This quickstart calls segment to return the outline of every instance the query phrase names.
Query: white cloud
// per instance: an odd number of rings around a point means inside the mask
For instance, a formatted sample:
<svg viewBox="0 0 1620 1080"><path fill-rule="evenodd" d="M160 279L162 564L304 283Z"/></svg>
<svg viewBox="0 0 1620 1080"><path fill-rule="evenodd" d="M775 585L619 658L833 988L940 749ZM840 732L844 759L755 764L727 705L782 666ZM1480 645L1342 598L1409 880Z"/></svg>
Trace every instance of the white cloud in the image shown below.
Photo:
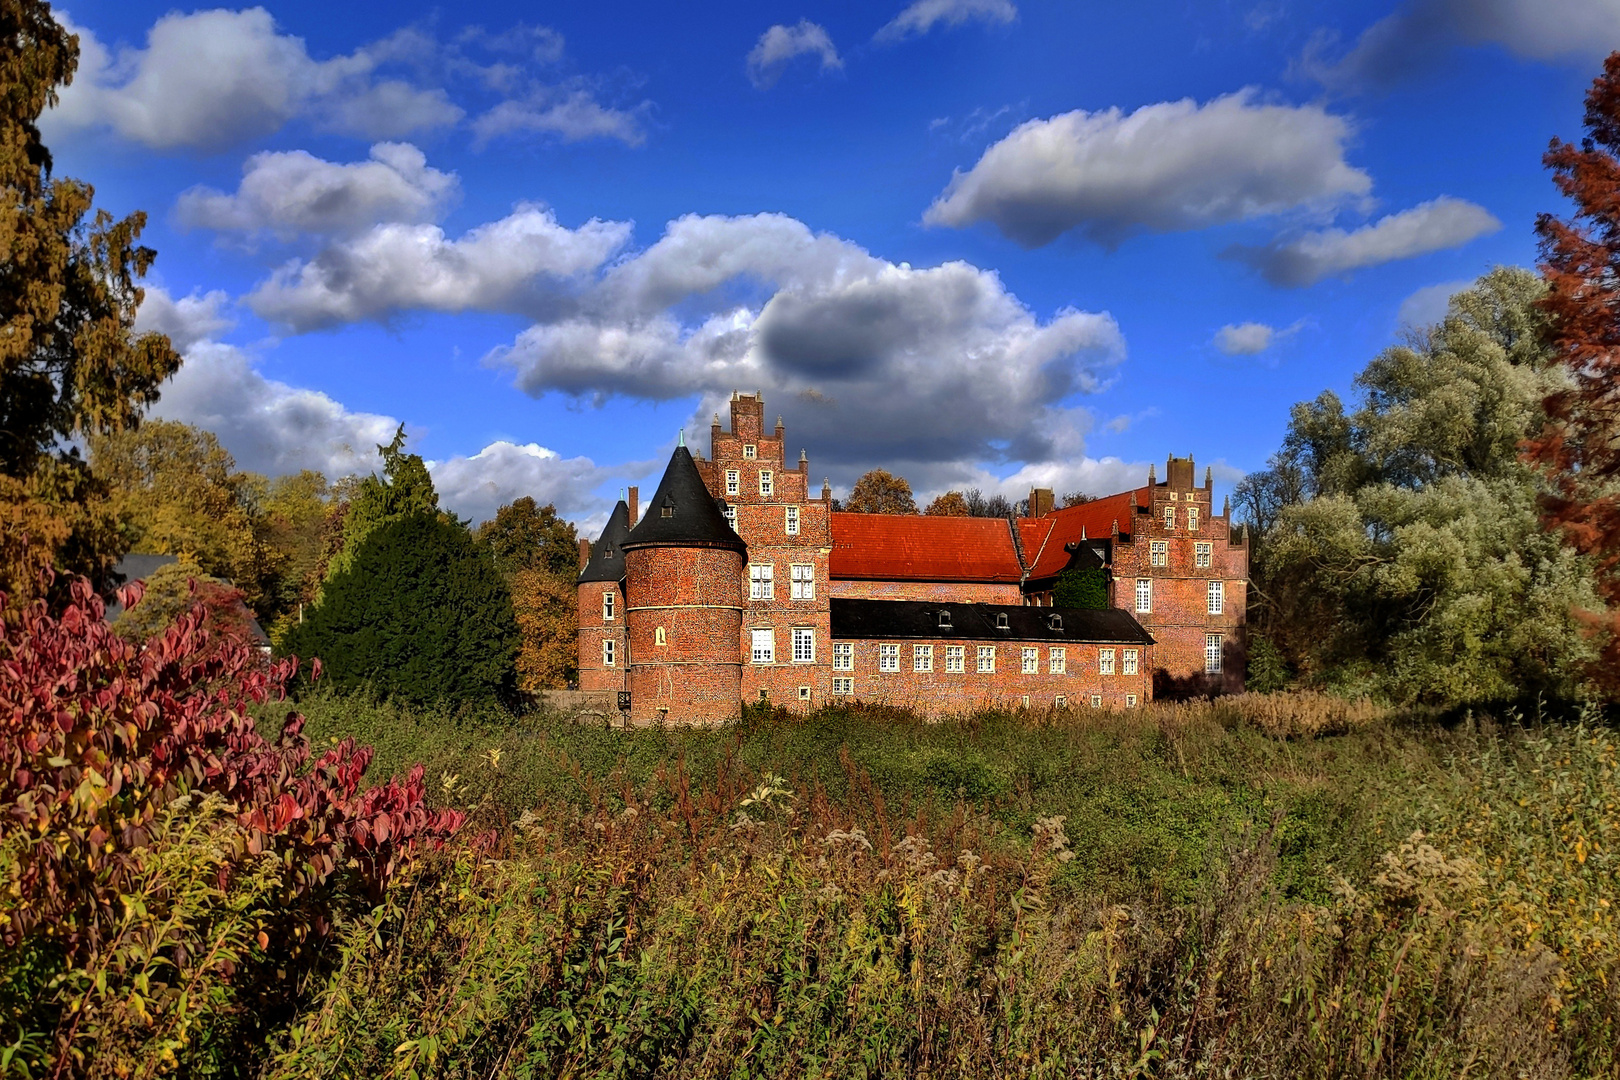
<svg viewBox="0 0 1620 1080"><path fill-rule="evenodd" d="M246 302L259 316L301 332L362 320L385 320L401 312L416 309L443 311L526 311L539 304L548 291L601 266L629 237L630 225L593 219L574 230L560 225L551 211L537 206L521 206L504 219L478 227L452 241L436 224L384 224L327 248L310 261L292 260L251 292Z"/></svg>
<svg viewBox="0 0 1620 1080"><path fill-rule="evenodd" d="M390 138L454 124L463 114L441 89L422 89L396 79L376 79L387 53L364 49L321 62L311 58L302 39L279 32L272 16L262 6L240 11L221 9L163 15L148 31L145 48L107 49L91 31L62 20L81 40L81 61L74 83L62 90L60 104L45 115L44 124L51 131L107 127L123 138L152 148L213 150L269 134L296 116L308 116L321 127L371 138Z"/></svg>
<svg viewBox="0 0 1620 1080"><path fill-rule="evenodd" d="M480 145L497 138L520 134L542 134L555 136L566 143L596 138L614 139L632 147L642 146L647 138L642 118L647 108L646 103L631 111L602 106L589 90L577 85L570 88L535 86L525 97L504 101L473 121L473 130Z"/></svg>
<svg viewBox="0 0 1620 1080"><path fill-rule="evenodd" d="M1429 327L1442 321L1448 313L1450 298L1457 293L1471 288L1475 283L1472 279L1461 279L1436 284L1420 288L1407 297L1400 306L1397 317L1398 325L1414 328Z"/></svg>
<svg viewBox="0 0 1620 1080"><path fill-rule="evenodd" d="M137 312L134 328L136 333L156 332L166 334L177 351L184 353L200 342L216 337L234 326L236 321L223 312L230 302L225 291L213 290L206 293L195 290L188 296L176 299L161 287L150 285L144 287L144 298Z"/></svg>
<svg viewBox="0 0 1620 1080"><path fill-rule="evenodd" d="M411 144L379 143L371 148L369 161L347 164L329 163L302 150L253 154L243 166L243 179L234 195L198 185L180 195L176 212L183 225L244 234L271 233L285 238L299 233L344 234L383 222L419 222L433 220L460 191L457 176L428 167L423 153Z"/></svg>
<svg viewBox="0 0 1620 1080"><path fill-rule="evenodd" d="M1560 0L1553 6L1546 0L1416 0L1368 27L1345 54L1331 61L1326 55L1335 43L1332 35L1318 34L1297 64L1299 71L1334 90L1382 88L1435 67L1436 55L1446 48L1461 45L1497 44L1517 56L1533 60L1595 62L1620 46L1620 3L1615 0Z"/></svg>
<svg viewBox="0 0 1620 1080"><path fill-rule="evenodd" d="M330 478L373 470L376 462L376 446L390 441L399 423L394 417L350 411L326 394L267 379L255 369L247 354L234 346L213 341L193 342L179 371L162 387L162 396L149 412L155 417L186 422L214 432L242 468L274 476L309 468L321 471Z"/></svg>
<svg viewBox="0 0 1620 1080"><path fill-rule="evenodd" d="M492 518L499 507L527 495L540 504L553 503L562 517L577 520L601 516L611 503L593 490L610 479L639 476L646 471L646 463L601 467L588 457L562 458L558 453L535 443L517 444L502 440L491 443L476 454L427 463L443 505L476 523Z"/></svg>
<svg viewBox="0 0 1620 1080"><path fill-rule="evenodd" d="M1462 199L1443 196L1352 231L1335 228L1308 233L1290 240L1279 240L1261 247L1233 247L1226 254L1255 266L1267 280L1279 286L1302 287L1327 277L1458 246L1500 229L1502 223L1482 207Z"/></svg>
<svg viewBox="0 0 1620 1080"><path fill-rule="evenodd" d="M1229 324L1222 327L1215 336L1216 347L1225 355L1256 355L1270 347L1277 332L1275 328L1267 324L1248 322L1240 324Z"/></svg>
<svg viewBox="0 0 1620 1080"><path fill-rule="evenodd" d="M1011 0L915 0L890 22L880 29L873 39L879 41L893 41L927 33L936 25L956 27L971 21L1008 24L1017 18L1017 10Z"/></svg>
<svg viewBox="0 0 1620 1080"><path fill-rule="evenodd" d="M1306 207L1325 207L1367 195L1372 186L1369 174L1346 163L1343 149L1353 130L1349 121L1316 105L1292 106L1259 102L1253 90L1243 90L1200 105L1190 99L1146 105L1127 115L1116 108L1096 113L1077 111L1025 123L989 148L970 171L959 172L923 216L928 224L964 227L986 220L1024 247L1039 247L1072 230L1110 247L1136 231L1168 232L1194 229Z"/></svg>
<svg viewBox="0 0 1620 1080"><path fill-rule="evenodd" d="M837 69L844 66L825 28L802 18L796 26L774 25L764 32L747 57L748 76L756 88L765 89L776 83L790 61L801 55L819 56L821 70Z"/></svg>

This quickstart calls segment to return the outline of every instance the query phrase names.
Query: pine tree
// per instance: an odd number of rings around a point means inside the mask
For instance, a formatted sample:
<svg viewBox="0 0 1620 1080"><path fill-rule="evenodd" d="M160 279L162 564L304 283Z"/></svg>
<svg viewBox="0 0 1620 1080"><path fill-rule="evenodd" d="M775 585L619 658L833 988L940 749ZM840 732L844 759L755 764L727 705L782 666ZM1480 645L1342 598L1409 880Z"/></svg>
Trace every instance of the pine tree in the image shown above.
<svg viewBox="0 0 1620 1080"><path fill-rule="evenodd" d="M1596 558L1599 591L1608 605L1607 611L1589 613L1589 620L1606 640L1596 670L1610 692L1620 692L1620 317L1620 125L1620 54L1612 53L1586 96L1585 137L1579 147L1554 139L1544 159L1560 192L1576 205L1571 221L1543 213L1536 223L1548 291L1540 306L1551 321L1550 335L1556 361L1564 367L1570 382L1546 397L1547 425L1527 447L1527 456L1548 471L1554 491L1543 503L1545 521L1582 552Z"/></svg>
<svg viewBox="0 0 1620 1080"><path fill-rule="evenodd" d="M434 513L417 512L391 520L368 532L346 565L327 580L321 603L286 635L283 652L320 658L334 685L342 691L369 685L379 693L417 703L482 700L505 696L512 688L519 633L509 589L465 528Z"/></svg>

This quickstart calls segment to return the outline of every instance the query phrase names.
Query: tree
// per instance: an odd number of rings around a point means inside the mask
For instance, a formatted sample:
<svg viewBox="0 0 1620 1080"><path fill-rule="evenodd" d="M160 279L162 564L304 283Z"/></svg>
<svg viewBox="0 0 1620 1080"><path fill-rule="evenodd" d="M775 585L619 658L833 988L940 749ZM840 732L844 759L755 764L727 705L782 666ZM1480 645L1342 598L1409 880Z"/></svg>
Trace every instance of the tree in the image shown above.
<svg viewBox="0 0 1620 1080"><path fill-rule="evenodd" d="M483 523L478 529L477 540L491 553L498 570L509 575L526 568L536 568L572 579L578 573L578 539L574 525L559 517L553 504L538 505L532 497L525 496L499 508L494 518Z"/></svg>
<svg viewBox="0 0 1620 1080"><path fill-rule="evenodd" d="M883 469L879 468L868 471L856 482L842 508L845 512L861 513L913 515L918 512L909 483L902 477L895 476Z"/></svg>
<svg viewBox="0 0 1620 1080"><path fill-rule="evenodd" d="M326 571L327 581L348 569L360 547L371 532L389 522L415 515L440 513L437 494L424 461L419 455L404 453L405 425L401 424L389 444L376 447L383 462L382 475L370 474L354 485L346 501L341 548L329 560Z"/></svg>
<svg viewBox="0 0 1620 1080"><path fill-rule="evenodd" d="M941 516L964 517L970 516L968 503L960 491L950 491L936 497L930 503L923 513L930 516Z"/></svg>
<svg viewBox="0 0 1620 1080"><path fill-rule="evenodd" d="M1060 504L1063 509L1087 503L1095 500L1098 497L1079 491L1062 494Z"/></svg>
<svg viewBox="0 0 1620 1080"><path fill-rule="evenodd" d="M272 572L259 607L260 616L269 622L273 637L297 619L300 604L313 602L330 555L341 540L342 520L336 489L317 471L305 470L271 480L259 504L261 512L257 530L262 536L261 547L269 553L267 561Z"/></svg>
<svg viewBox="0 0 1620 1080"><path fill-rule="evenodd" d="M1590 611L1587 618L1603 640L1598 672L1611 693L1620 693L1620 322L1615 313L1620 304L1620 93L1620 53L1612 53L1588 93L1584 122L1588 133L1579 148L1554 138L1544 159L1560 192L1576 205L1572 221L1541 213L1536 224L1547 291L1538 308L1551 320L1550 337L1554 358L1566 377L1545 399L1547 422L1527 447L1528 457L1548 474L1551 489L1543 503L1546 523L1595 560L1598 588L1609 607Z"/></svg>
<svg viewBox="0 0 1620 1080"><path fill-rule="evenodd" d="M282 644L283 653L320 657L338 689L352 689L368 684L384 695L415 702L483 700L502 696L511 690L519 636L509 589L465 528L434 513L417 512L388 521L367 533L345 566L327 578L321 602L288 632Z"/></svg>
<svg viewBox="0 0 1620 1080"><path fill-rule="evenodd" d="M1400 701L1452 706L1576 692L1593 648L1577 631L1571 611L1594 603L1590 564L1540 525L1538 475L1519 459L1517 446L1544 424L1543 399L1566 380L1539 341L1541 282L1523 269L1496 269L1453 298L1444 322L1380 353L1355 380L1363 403L1350 415L1331 393L1294 408L1287 438L1266 479L1254 485L1257 519L1275 513L1254 552L1255 628L1278 648L1273 666L1313 681L1380 693Z"/></svg>
<svg viewBox="0 0 1620 1080"><path fill-rule="evenodd" d="M573 573L565 577L534 566L515 571L510 580L515 617L521 636L521 643L516 662L517 685L524 692L565 688L578 677L578 630L577 589Z"/></svg>
<svg viewBox="0 0 1620 1080"><path fill-rule="evenodd" d="M182 360L163 334L133 335L134 318L145 293L135 283L150 269L156 253L137 244L146 217L138 212L118 222L102 210L89 221L94 189L78 180L52 177L52 159L39 134L37 119L70 81L78 62L78 42L56 22L44 0L0 0L0 187L7 193L0 211L0 519L27 532L6 531L0 542L0 575L13 593L31 591L35 568L53 563L89 572L100 582L118 555L105 511L95 508L103 493L68 443L72 437L135 427L144 408L157 399L159 386Z"/></svg>
<svg viewBox="0 0 1620 1080"><path fill-rule="evenodd" d="M1053 590L1053 607L1102 610L1107 608L1107 577L1103 568L1069 568L1059 575Z"/></svg>
<svg viewBox="0 0 1620 1080"><path fill-rule="evenodd" d="M206 575L194 562L178 561L160 567L145 579L140 601L122 612L112 624L118 635L141 644L167 630L184 614L196 607L202 611L201 626L215 639L251 640L249 616L241 591L228 582Z"/></svg>

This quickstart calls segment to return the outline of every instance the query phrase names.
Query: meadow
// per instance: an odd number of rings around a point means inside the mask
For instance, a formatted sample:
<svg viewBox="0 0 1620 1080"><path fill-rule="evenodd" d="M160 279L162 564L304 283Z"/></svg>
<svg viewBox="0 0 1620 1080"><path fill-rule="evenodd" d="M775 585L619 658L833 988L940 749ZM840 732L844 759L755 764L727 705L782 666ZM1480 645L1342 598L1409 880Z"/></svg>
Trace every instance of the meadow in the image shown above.
<svg viewBox="0 0 1620 1080"><path fill-rule="evenodd" d="M1254 695L1115 713L992 713L932 724L891 710L834 709L803 719L761 711L723 729L623 731L543 714L425 711L318 693L299 703L315 747L349 736L377 747L376 776L422 761L432 797L469 815L457 841L406 866L379 904L334 928L329 961L263 1039L257 1066L265 1076L531 1077L1224 1076L1618 1076L1620 1040L1620 777L1615 732L1596 714L1424 717L1314 694Z"/></svg>

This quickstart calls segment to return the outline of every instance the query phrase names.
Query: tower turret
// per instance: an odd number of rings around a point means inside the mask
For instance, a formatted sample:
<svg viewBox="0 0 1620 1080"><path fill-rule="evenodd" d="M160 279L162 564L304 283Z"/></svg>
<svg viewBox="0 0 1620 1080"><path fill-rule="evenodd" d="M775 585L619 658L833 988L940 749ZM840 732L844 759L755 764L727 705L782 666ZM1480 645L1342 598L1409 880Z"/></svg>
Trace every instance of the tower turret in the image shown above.
<svg viewBox="0 0 1620 1080"><path fill-rule="evenodd" d="M643 518L624 539L626 611L632 722L718 722L737 716L740 703L742 588L747 547L729 524L717 500L709 493L688 448L678 445Z"/></svg>
<svg viewBox="0 0 1620 1080"><path fill-rule="evenodd" d="M622 498L615 506L577 581L579 689L586 691L617 691L625 689L628 665L626 631L625 555L622 546L630 532L631 510Z"/></svg>

